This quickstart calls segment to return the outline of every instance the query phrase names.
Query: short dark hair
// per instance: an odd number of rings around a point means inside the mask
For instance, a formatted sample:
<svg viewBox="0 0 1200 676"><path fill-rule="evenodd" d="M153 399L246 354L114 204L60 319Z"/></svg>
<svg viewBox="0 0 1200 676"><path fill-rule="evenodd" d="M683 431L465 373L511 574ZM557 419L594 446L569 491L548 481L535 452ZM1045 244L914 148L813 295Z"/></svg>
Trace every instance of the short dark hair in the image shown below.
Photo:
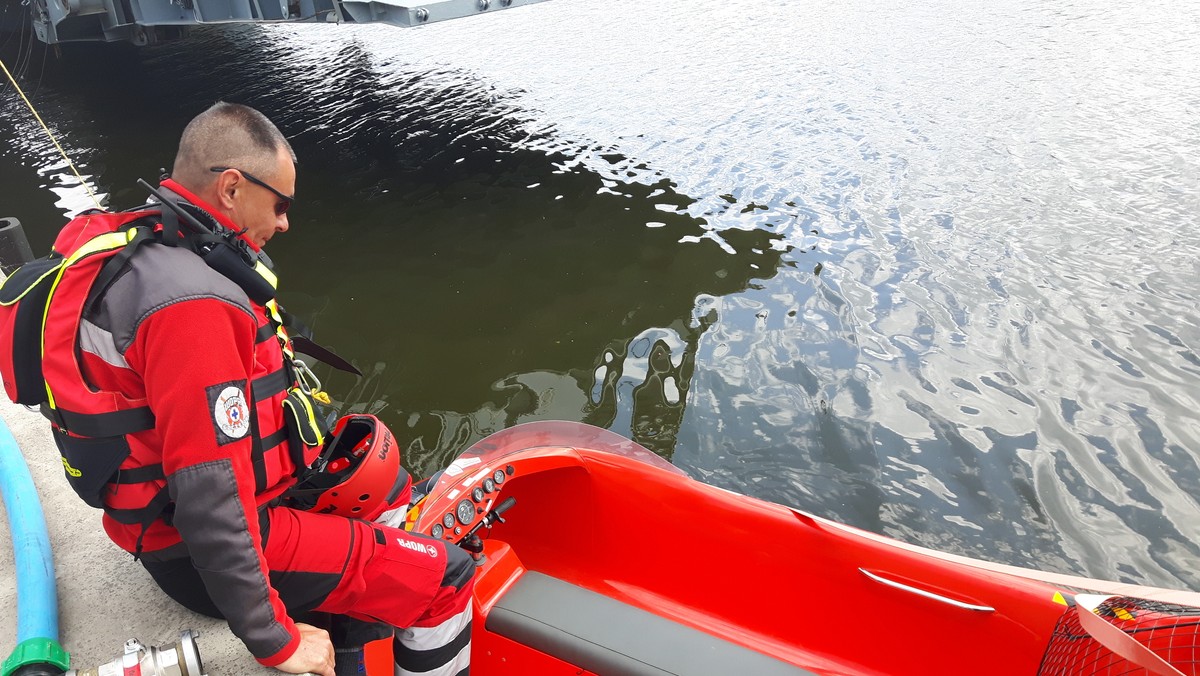
<svg viewBox="0 0 1200 676"><path fill-rule="evenodd" d="M208 170L215 166L235 167L253 173L268 175L274 171L276 157L280 150L285 150L294 162L296 158L292 147L277 127L262 113L248 106L220 101L192 119L183 132L171 175L184 186L194 190L203 189L218 176Z"/></svg>

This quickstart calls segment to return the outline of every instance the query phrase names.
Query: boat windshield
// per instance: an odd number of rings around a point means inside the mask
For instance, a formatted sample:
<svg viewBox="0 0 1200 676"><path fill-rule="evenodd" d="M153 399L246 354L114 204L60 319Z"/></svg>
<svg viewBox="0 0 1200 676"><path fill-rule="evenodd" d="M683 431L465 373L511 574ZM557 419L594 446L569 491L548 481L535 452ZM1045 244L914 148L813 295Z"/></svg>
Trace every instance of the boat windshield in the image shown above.
<svg viewBox="0 0 1200 676"><path fill-rule="evenodd" d="M522 424L493 434L477 442L467 449L443 471L428 496L433 501L459 484L463 477L480 467L493 464L505 456L534 448L577 448L605 452L639 461L676 474L686 475L683 471L656 454L633 441L608 430L577 422L561 421L543 421Z"/></svg>

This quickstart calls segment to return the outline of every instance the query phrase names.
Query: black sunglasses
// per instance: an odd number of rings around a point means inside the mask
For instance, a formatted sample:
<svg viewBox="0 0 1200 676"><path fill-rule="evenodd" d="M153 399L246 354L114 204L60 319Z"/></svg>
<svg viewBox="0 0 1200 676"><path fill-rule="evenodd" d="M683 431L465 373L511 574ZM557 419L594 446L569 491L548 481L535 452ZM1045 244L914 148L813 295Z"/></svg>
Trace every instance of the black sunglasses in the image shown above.
<svg viewBox="0 0 1200 676"><path fill-rule="evenodd" d="M211 167L210 171L214 173L222 173L231 169L237 171L249 181L254 184L264 188L268 190L278 197L280 201L275 204L275 212L276 216L281 216L288 211L295 199L294 196L286 195L252 174L243 170L230 167Z"/></svg>

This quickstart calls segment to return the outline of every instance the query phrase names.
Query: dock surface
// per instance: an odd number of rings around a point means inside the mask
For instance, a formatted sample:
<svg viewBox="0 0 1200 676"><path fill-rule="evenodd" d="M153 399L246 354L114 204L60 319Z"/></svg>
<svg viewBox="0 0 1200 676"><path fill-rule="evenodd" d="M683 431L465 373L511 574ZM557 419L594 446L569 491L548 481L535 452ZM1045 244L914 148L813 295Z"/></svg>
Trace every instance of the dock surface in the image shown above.
<svg viewBox="0 0 1200 676"><path fill-rule="evenodd" d="M197 642L207 675L217 676L257 676L282 673L259 665L223 621L196 614L178 605L161 591L138 562L110 541L102 529L101 512L86 505L69 487L47 422L41 415L0 397L0 415L11 431L25 457L44 509L54 558L58 592L60 642L70 654L72 669L92 668L121 656L126 639L137 638L146 646L173 646L181 631L192 628L200 633ZM17 586L7 513L0 524L0 661L10 654L16 642Z"/></svg>

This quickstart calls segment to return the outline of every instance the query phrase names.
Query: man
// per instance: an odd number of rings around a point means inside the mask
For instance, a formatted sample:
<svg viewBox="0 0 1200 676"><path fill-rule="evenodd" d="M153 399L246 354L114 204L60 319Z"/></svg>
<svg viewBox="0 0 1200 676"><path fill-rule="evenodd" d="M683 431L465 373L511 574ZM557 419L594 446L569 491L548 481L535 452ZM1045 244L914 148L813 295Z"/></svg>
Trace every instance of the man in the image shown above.
<svg viewBox="0 0 1200 676"><path fill-rule="evenodd" d="M157 228L157 238L131 250L115 275L68 271L60 281L47 312L44 372L60 448L70 477L89 476L89 468L71 473L72 465L112 459L99 475L114 477L98 488L106 532L120 546L136 555L165 593L193 610L224 618L260 663L290 673L335 674L335 653L327 631L294 621L291 614L315 611L401 628L394 642L398 673L466 674L469 661L473 562L464 552L443 542L421 539L425 547L412 547L418 536L379 524L288 508L286 492L296 483L297 468L311 462L319 449L287 416L303 405L304 389L291 362L291 346L273 302L261 293L263 245L288 229L296 176L293 150L278 129L261 113L238 104L218 103L192 120L182 135L171 178L161 182L160 195L178 206L149 205L155 213L136 221ZM91 235L102 216L83 214L65 228L54 248L68 255ZM216 263L212 249L235 249L246 263L233 271ZM218 236L189 241L187 224L194 220Z"/></svg>

